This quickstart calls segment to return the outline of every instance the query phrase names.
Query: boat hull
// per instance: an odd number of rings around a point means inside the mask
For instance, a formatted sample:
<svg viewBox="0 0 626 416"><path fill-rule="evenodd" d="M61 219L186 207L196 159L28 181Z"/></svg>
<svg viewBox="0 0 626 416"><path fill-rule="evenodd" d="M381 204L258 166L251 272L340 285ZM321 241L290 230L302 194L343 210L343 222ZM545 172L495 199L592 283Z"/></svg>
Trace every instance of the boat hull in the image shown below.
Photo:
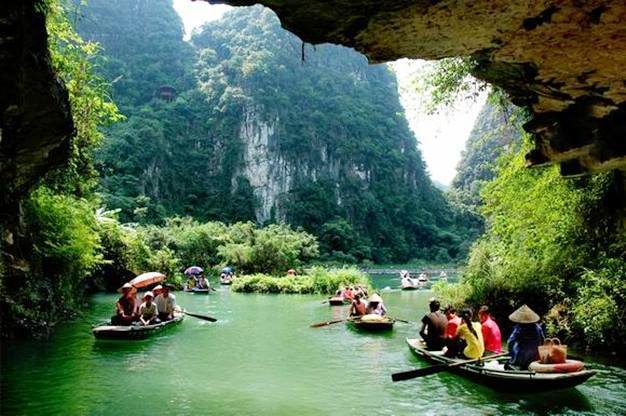
<svg viewBox="0 0 626 416"><path fill-rule="evenodd" d="M351 302L343 298L330 298L328 301L329 306L342 306L350 303Z"/></svg>
<svg viewBox="0 0 626 416"><path fill-rule="evenodd" d="M401 289L405 291L409 291L418 290L419 288L419 286L402 286Z"/></svg>
<svg viewBox="0 0 626 416"><path fill-rule="evenodd" d="M148 338L160 332L168 327L174 326L179 323L184 319L184 314L178 314L171 320L152 325L142 326L126 326L104 325L100 325L93 328L92 332L96 339L119 340L140 340Z"/></svg>
<svg viewBox="0 0 626 416"><path fill-rule="evenodd" d="M537 373L530 371L509 371L501 369L497 361L485 357L484 365L476 364L470 364L451 368L450 372L460 375L467 379L499 391L519 394L534 393L572 388L584 382L594 375L595 371L583 370L573 373ZM451 364L459 361L442 356L440 351L428 351L415 339L407 339L407 343L412 351L417 355L432 363L439 364Z"/></svg>
<svg viewBox="0 0 626 416"><path fill-rule="evenodd" d="M396 320L389 319L382 321L365 321L358 319L351 319L347 322L358 330L373 332L389 331L393 329L393 326Z"/></svg>

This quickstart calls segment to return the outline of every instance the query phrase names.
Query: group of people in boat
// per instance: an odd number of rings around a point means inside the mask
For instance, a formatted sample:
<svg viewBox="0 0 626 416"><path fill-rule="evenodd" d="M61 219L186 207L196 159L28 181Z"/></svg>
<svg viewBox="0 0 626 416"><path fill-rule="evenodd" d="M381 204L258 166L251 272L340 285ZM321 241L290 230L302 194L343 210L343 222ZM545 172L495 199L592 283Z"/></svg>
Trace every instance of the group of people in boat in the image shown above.
<svg viewBox="0 0 626 416"><path fill-rule="evenodd" d="M429 311L421 320L422 326L419 333L429 350L443 350L445 356L452 358L477 359L485 355L502 353L502 345L500 328L491 315L487 305L481 306L478 312L478 321L473 321L473 310L469 308L462 309L458 314L454 307L448 306L441 312L440 307L440 302L434 298L429 301ZM515 325L507 342L510 359L505 368L526 370L530 363L538 359L538 347L544 343L544 332L539 324L539 316L527 306L523 305L508 317Z"/></svg>
<svg viewBox="0 0 626 416"><path fill-rule="evenodd" d="M127 283L121 287L122 295L118 300L116 304L116 313L111 319L112 325L121 325L125 326L136 325L150 325L169 320L174 319L174 314L177 309L175 295L169 292L174 288L168 284L155 286L153 291L148 291L143 294L143 302L137 299L135 295L135 289L131 284Z"/></svg>
<svg viewBox="0 0 626 416"><path fill-rule="evenodd" d="M185 284L185 289L188 291L193 290L193 288L202 289L210 289L210 284L207 278L202 274L198 274L196 275L192 274L187 276L187 280Z"/></svg>
<svg viewBox="0 0 626 416"><path fill-rule="evenodd" d="M349 312L349 318L357 318L366 315L375 315L383 317L387 314L387 310L381 297L381 296L375 293L367 300L367 292L362 289L356 292L351 300L351 304Z"/></svg>

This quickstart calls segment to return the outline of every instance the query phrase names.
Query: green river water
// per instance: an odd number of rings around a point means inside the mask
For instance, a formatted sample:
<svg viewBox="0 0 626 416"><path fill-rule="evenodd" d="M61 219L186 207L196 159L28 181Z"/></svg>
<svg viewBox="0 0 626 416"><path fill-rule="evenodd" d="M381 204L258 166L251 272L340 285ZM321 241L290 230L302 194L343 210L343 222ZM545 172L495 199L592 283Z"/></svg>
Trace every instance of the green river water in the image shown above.
<svg viewBox="0 0 626 416"><path fill-rule="evenodd" d="M322 414L423 415L573 414L626 415L626 369L591 362L587 365L599 373L583 385L568 391L531 396L504 395L445 373L393 384L389 374L425 364L409 352L404 340L417 334L418 326L398 323L390 334L361 334L342 324L316 329L309 328L310 323L345 317L347 308L322 305L320 296L298 295L256 295L232 293L224 286L209 296L176 293L178 303L188 310L215 316L220 320L214 324L187 317L182 324L145 341L126 342L96 341L90 333L91 325L108 317L112 311L116 295L93 296L91 307L79 321L63 324L48 341L7 342L2 345L0 413L4 415L204 415L318 415ZM391 316L414 320L425 312L430 291L405 292L383 289L382 293ZM387 277L374 277L374 284L380 288L398 285L398 281Z"/></svg>

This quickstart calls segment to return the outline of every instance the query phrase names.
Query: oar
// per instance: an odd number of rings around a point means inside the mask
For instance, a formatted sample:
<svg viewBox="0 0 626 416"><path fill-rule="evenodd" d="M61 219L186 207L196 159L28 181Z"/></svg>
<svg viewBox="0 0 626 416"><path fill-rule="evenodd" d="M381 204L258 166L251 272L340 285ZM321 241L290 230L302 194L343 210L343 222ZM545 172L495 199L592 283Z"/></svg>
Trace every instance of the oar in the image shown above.
<svg viewBox="0 0 626 416"><path fill-rule="evenodd" d="M488 356L475 359L462 361L451 364L434 365L429 367L421 368L398 373L392 374L392 378L393 382L406 380L429 375L449 370L453 368L483 360L489 360L508 355L507 351L502 353Z"/></svg>
<svg viewBox="0 0 626 416"><path fill-rule="evenodd" d="M188 311L183 311L184 314L187 315L200 319L201 319L212 322L216 322L217 320L217 319L212 317L195 313L187 312Z"/></svg>
<svg viewBox="0 0 626 416"><path fill-rule="evenodd" d="M391 318L397 321L404 323L409 324L415 323L413 322L397 318Z"/></svg>
<svg viewBox="0 0 626 416"><path fill-rule="evenodd" d="M335 320L322 322L314 324L311 324L310 327L315 328L331 325L337 323L344 322L348 319L342 319L340 320Z"/></svg>

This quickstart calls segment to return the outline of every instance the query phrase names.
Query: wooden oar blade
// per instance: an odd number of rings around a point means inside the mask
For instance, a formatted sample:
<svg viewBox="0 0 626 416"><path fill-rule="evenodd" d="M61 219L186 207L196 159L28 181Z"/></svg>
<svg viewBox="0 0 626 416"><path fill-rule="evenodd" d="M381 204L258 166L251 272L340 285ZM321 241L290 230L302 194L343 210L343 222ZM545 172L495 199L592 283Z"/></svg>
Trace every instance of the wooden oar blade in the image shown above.
<svg viewBox="0 0 626 416"><path fill-rule="evenodd" d="M208 321L212 322L216 322L218 320L215 318L213 318L209 316L203 315L187 312L183 312L187 315Z"/></svg>
<svg viewBox="0 0 626 416"><path fill-rule="evenodd" d="M435 365L432 366L421 368L399 373L392 374L392 381L402 381L425 376L437 373L445 370L449 367L446 365Z"/></svg>
<svg viewBox="0 0 626 416"><path fill-rule="evenodd" d="M309 326L312 328L316 328L334 324L337 323L343 322L346 320L344 319L340 319L342 320L337 320L321 322L320 323L312 324Z"/></svg>

